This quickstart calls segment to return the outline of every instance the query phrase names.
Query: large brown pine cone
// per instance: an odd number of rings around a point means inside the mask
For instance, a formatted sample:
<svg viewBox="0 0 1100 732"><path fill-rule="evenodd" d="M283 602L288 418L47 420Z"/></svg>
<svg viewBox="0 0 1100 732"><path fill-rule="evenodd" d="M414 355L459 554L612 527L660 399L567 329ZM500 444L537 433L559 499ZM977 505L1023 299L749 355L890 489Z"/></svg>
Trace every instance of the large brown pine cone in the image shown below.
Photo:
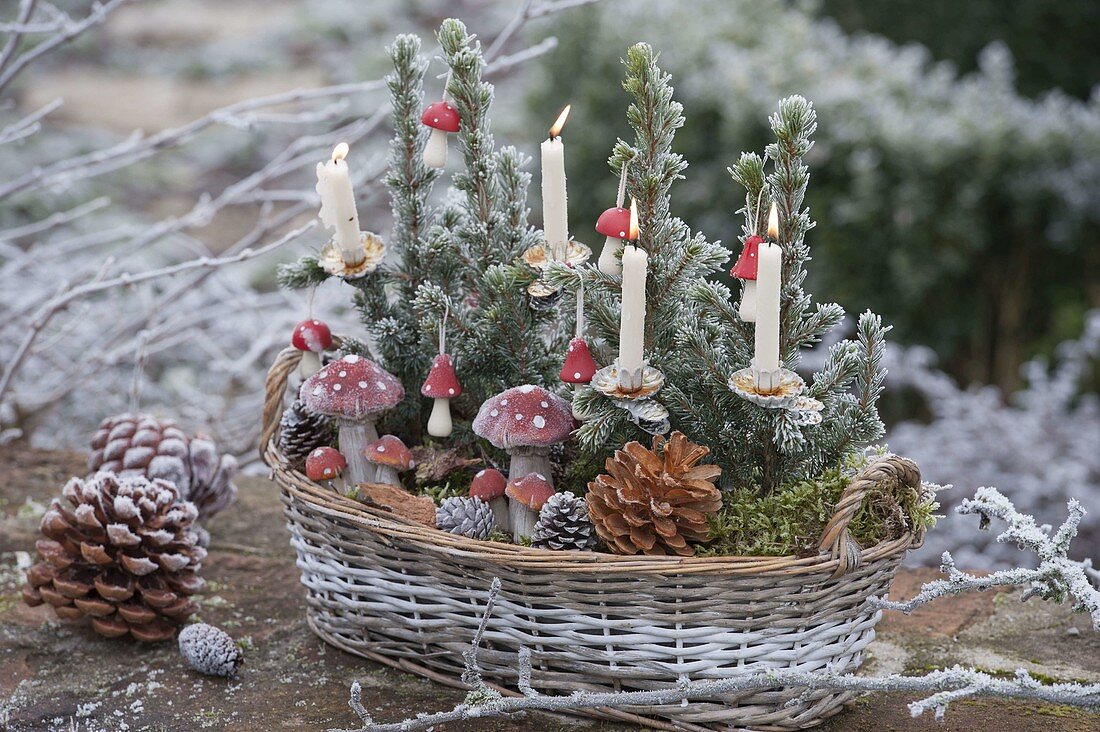
<svg viewBox="0 0 1100 732"><path fill-rule="evenodd" d="M613 552L624 554L674 555L689 556L695 552L692 543L704 542L709 536L708 515L718 512L722 503L721 494L712 482L722 471L715 465L695 465L709 453L709 448L692 443L681 432L674 432L666 445L663 436L654 436L652 451L637 442L630 442L605 461L605 468L609 474L600 474L589 486L587 497L589 514L598 534Z"/></svg>
<svg viewBox="0 0 1100 732"><path fill-rule="evenodd" d="M198 574L207 551L197 545L192 527L197 513L193 504L178 501L178 490L166 481L101 472L89 479L72 478L43 517L40 529L47 539L37 541L36 548L43 561L29 568L22 596L28 605L51 604L59 617L71 620L90 615L93 629L106 637L130 634L138 640L149 642L170 639L196 608L188 598L202 587L203 581Z"/></svg>
<svg viewBox="0 0 1100 732"><path fill-rule="evenodd" d="M124 477L134 475L166 480L176 485L182 499L195 503L200 521L204 521L232 503L238 490L231 480L238 470L236 459L229 455L220 455L214 442L202 435L191 438L172 421L143 414L122 414L102 420L91 441L92 452L88 463L90 474L102 471L110 471Z"/></svg>

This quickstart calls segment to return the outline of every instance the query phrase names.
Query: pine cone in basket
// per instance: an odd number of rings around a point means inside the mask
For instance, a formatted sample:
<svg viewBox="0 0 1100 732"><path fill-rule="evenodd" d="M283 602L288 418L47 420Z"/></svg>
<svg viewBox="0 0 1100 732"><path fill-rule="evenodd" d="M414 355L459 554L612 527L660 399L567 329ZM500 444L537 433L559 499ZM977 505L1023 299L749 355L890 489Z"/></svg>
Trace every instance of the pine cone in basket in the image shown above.
<svg viewBox="0 0 1100 732"><path fill-rule="evenodd" d="M589 517L587 504L584 499L576 497L572 492L556 493L549 498L540 511L539 517L531 537L532 547L555 550L592 550L598 541L594 527Z"/></svg>
<svg viewBox="0 0 1100 732"><path fill-rule="evenodd" d="M103 471L88 479L72 478L44 515L40 529L47 539L37 541L36 548L43 561L29 568L23 592L24 602L33 606L48 602L59 617L70 620L90 615L92 628L103 636L114 637L129 633L138 640L150 642L170 639L196 608L188 598L203 586L198 573L206 551L198 545L192 528L197 512L192 503L178 501L179 493L171 483L137 476L123 477Z"/></svg>
<svg viewBox="0 0 1100 732"><path fill-rule="evenodd" d="M477 498L465 497L451 497L444 500L436 513L436 526L441 530L475 539L484 540L488 538L494 526L494 515L488 503Z"/></svg>
<svg viewBox="0 0 1100 732"><path fill-rule="evenodd" d="M123 414L107 418L101 422L91 441L92 452L88 465L90 474L102 471L114 472L121 477L136 476L165 480L174 484L183 500L192 502L198 511L199 520L204 521L229 505L236 499L237 489L231 480L238 470L236 459L229 455L220 455L214 441L201 435L191 438L171 421L144 414Z"/></svg>
<svg viewBox="0 0 1100 732"><path fill-rule="evenodd" d="M335 446L335 423L331 418L310 412L301 399L296 399L283 413L280 423L279 450L293 467L299 470L303 469L308 456L316 447Z"/></svg>
<svg viewBox="0 0 1100 732"><path fill-rule="evenodd" d="M652 451L637 442L630 442L605 461L605 468L609 474L601 474L590 484L587 498L589 514L598 534L613 552L624 554L674 555L689 556L695 552L691 544L705 541L709 536L708 516L718 511L722 505L721 495L712 480L722 473L718 466L696 464L709 453L709 448L690 442L684 434L674 431L666 445L663 436L654 436Z"/></svg>

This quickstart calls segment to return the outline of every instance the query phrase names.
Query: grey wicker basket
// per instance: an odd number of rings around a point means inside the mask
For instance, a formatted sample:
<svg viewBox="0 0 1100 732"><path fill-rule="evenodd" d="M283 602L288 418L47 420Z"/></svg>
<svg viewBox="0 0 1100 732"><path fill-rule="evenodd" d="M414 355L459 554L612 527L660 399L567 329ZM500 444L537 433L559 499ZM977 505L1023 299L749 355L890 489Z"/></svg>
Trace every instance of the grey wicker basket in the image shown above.
<svg viewBox="0 0 1100 732"><path fill-rule="evenodd" d="M461 688L462 657L479 623L492 577L503 583L479 658L482 674L503 693L516 695L517 653L522 646L532 650L532 687L542 693L568 694L576 690L648 690L671 687L684 680L723 678L732 674L776 668L851 671L860 665L881 613L868 607L867 598L885 593L902 558L924 538L911 532L864 549L851 540L846 529L868 490L886 481L893 486L920 487L919 470L910 460L892 456L872 464L851 481L822 535L819 554L796 557L654 557L549 551L468 539L414 524L339 495L292 469L277 449L277 430L287 379L298 363L299 351L285 349L268 375L262 446L263 457L281 488L286 517L307 597L308 623L323 640L348 652ZM593 715L668 730L793 730L812 726L841 710L854 694L821 690L777 689L723 695L692 703L598 710Z"/></svg>

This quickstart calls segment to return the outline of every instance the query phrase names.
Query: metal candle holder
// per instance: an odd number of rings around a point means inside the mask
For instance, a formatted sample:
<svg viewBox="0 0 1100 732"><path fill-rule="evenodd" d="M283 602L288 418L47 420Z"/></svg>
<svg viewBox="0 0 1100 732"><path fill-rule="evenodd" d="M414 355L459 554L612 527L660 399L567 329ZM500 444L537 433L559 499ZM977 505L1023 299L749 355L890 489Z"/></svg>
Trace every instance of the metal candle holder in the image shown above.
<svg viewBox="0 0 1100 732"><path fill-rule="evenodd" d="M578 267L588 261L592 253L589 247L578 241L572 239L568 242L565 259L561 260L555 260L548 245L544 243L535 244L527 249L520 257L523 262L536 271L544 271L555 261L559 261L568 266Z"/></svg>
<svg viewBox="0 0 1100 732"><path fill-rule="evenodd" d="M766 408L779 409L792 409L805 388L804 380L796 373L782 367L776 370L759 370L754 359L750 367L738 370L729 378L728 387L735 393L753 403Z"/></svg>
<svg viewBox="0 0 1100 732"><path fill-rule="evenodd" d="M645 362L642 368L629 371L621 369L617 360L612 364L597 371L590 384L598 391L611 399L631 401L649 398L660 389L664 381L664 373Z"/></svg>
<svg viewBox="0 0 1100 732"><path fill-rule="evenodd" d="M332 239L322 247L318 259L318 263L324 271L331 275L341 277L345 279L356 279L374 271L383 260L385 255L385 246L380 236L371 232L361 231L360 236L360 242L363 258L358 262L350 265L344 261L342 250Z"/></svg>

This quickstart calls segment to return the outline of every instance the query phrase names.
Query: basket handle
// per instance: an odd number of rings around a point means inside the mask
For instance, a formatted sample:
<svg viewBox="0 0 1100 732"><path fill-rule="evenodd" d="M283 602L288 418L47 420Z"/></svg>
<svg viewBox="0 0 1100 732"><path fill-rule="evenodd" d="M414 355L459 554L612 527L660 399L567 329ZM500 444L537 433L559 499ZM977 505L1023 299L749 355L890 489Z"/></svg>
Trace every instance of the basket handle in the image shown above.
<svg viewBox="0 0 1100 732"><path fill-rule="evenodd" d="M292 346L287 346L278 355L269 370L265 382L265 397L262 418L261 437L259 447L262 457L268 444L277 437L278 428L284 406L284 397L290 375L297 369L303 352ZM331 348L339 348L343 343L343 337L334 335Z"/></svg>
<svg viewBox="0 0 1100 732"><path fill-rule="evenodd" d="M867 492L881 483L886 482L919 490L921 485L920 470L913 461L896 455L890 455L871 463L854 476L838 501L835 512L823 531L819 544L819 550L830 554L839 563L832 577L839 577L857 568L861 562L861 548L848 532L848 525L860 507Z"/></svg>

